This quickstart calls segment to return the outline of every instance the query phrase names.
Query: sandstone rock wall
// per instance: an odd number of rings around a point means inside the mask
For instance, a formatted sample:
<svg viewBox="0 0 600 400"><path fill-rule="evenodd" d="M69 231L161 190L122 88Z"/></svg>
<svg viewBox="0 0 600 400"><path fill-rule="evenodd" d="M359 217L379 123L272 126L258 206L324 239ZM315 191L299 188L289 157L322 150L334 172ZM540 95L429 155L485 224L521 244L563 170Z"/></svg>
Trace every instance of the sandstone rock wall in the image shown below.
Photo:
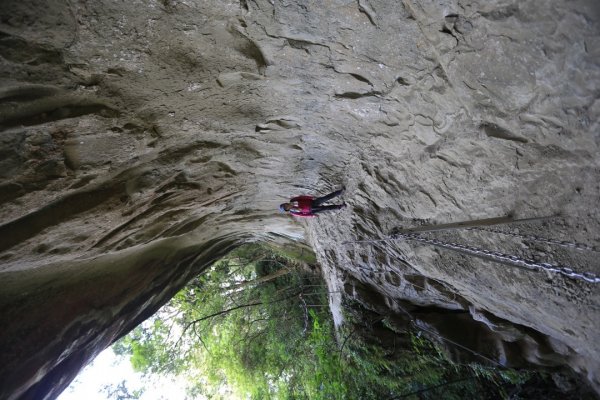
<svg viewBox="0 0 600 400"><path fill-rule="evenodd" d="M232 247L246 240L289 240L310 243L316 251L332 288L340 289L382 313L401 313L400 306L410 308L421 325L507 364L571 365L598 387L599 296L596 286L554 275L533 273L402 241L374 246L341 244L347 240L387 236L394 227L501 216L511 212L521 218L561 213L561 218L506 228L512 231L596 244L599 240L600 6L593 0L496 1L272 0L210 1L4 0L0 6L0 284L2 333L1 398L53 398L72 377L76 369L158 307L191 276ZM597 253L552 248L539 243L486 233L454 232L437 236L599 273ZM277 205L290 195L330 190L345 183L347 212L299 222L277 213ZM331 297L332 309L341 324L340 297Z"/></svg>

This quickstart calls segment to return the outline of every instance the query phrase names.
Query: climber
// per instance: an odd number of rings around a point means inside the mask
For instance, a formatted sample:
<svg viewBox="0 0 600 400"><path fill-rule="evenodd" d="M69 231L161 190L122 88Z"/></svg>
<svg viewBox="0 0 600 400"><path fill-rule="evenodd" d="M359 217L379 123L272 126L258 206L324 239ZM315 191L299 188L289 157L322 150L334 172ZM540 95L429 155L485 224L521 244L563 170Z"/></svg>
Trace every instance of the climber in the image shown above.
<svg viewBox="0 0 600 400"><path fill-rule="evenodd" d="M326 211L344 209L346 206L345 202L339 205L324 205L322 204L340 195L345 191L345 186L340 189L325 196L315 198L315 197L307 195L304 195L291 198L289 202L281 204L279 208L281 212L288 212L293 215L303 217L312 217L319 213Z"/></svg>

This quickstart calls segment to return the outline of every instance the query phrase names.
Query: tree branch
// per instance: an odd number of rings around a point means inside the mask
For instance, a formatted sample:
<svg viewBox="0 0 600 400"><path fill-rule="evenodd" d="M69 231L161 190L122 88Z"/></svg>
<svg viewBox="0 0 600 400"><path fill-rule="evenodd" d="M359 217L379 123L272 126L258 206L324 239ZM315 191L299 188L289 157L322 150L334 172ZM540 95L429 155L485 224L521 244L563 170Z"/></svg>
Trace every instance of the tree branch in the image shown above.
<svg viewBox="0 0 600 400"><path fill-rule="evenodd" d="M408 393L398 396L389 398L388 400L395 400L405 398L411 396L420 394L429 391L433 390L449 385L463 381L472 380L470 379L476 378L473 376L469 376L469 377L457 379L445 382L444 383L432 386L419 390Z"/></svg>
<svg viewBox="0 0 600 400"><path fill-rule="evenodd" d="M217 312L201 318L195 320L188 323L184 329L184 333L190 326L208 319L210 319L220 315L226 314L233 311L244 308L265 304L270 304L290 299L300 294L297 292L292 295L279 299L268 302L264 302L260 301L241 305Z"/></svg>

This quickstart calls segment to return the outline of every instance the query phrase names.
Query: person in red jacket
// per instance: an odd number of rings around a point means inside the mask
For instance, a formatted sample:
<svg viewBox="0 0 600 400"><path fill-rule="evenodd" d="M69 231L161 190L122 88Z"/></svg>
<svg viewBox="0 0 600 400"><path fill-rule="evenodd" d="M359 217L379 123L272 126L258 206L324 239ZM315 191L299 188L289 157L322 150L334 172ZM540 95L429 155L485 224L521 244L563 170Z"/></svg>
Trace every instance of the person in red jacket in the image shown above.
<svg viewBox="0 0 600 400"><path fill-rule="evenodd" d="M344 192L345 188L340 189L325 196L315 198L315 197L307 195L304 195L291 198L289 202L281 204L279 208L281 212L288 212L293 215L303 217L311 217L316 216L317 213L321 213L325 211L338 210L346 207L345 203L338 205L324 205L324 203L340 195Z"/></svg>

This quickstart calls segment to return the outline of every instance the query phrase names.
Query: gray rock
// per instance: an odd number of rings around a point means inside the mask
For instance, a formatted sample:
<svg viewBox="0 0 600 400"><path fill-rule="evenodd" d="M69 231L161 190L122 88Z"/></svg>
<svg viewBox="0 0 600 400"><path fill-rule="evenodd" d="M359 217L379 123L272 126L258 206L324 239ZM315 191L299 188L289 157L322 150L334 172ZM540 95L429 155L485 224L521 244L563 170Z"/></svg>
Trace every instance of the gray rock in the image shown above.
<svg viewBox="0 0 600 400"><path fill-rule="evenodd" d="M294 2L256 1L146 2L4 0L0 12L0 99L1 172L0 191L0 398L54 398L91 358L162 305L187 281L213 261L246 240L282 240L314 247L332 293L330 304L337 324L342 324L341 295L354 297L370 308L406 317L402 310L409 306L416 323L439 340L450 339L505 365L570 366L600 389L599 292L594 285L553 274L536 273L407 241L345 245L345 241L386 237L395 228L512 215L523 218L561 214L561 218L519 224L518 232L597 245L600 240L599 78L600 8L597 1L528 0L519 2L439 0ZM437 237L600 274L596 253L535 245L531 240L487 232L456 231L436 233ZM277 204L290 195L327 192L345 183L347 210L308 221L294 221L277 212Z"/></svg>

